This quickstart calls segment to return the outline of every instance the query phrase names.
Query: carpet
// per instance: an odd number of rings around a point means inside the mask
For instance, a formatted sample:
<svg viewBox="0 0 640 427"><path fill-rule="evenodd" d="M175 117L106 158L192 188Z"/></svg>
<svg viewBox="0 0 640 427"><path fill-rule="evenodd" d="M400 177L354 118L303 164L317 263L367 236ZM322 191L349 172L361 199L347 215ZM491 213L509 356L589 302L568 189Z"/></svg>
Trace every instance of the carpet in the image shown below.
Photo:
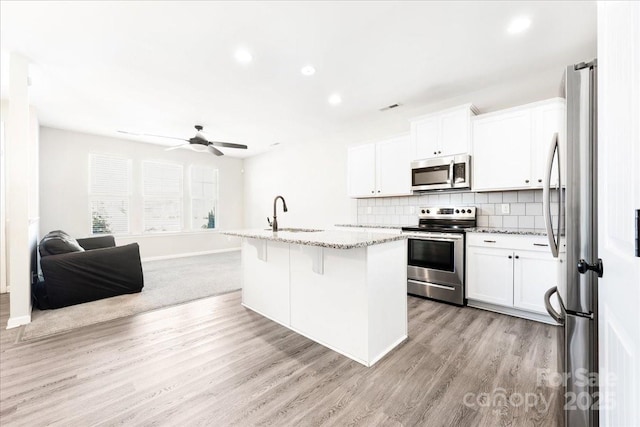
<svg viewBox="0 0 640 427"><path fill-rule="evenodd" d="M164 260L143 262L144 288L140 293L119 296L53 310L39 310L34 308L32 312L32 322L24 326L20 339L21 341L31 340L65 332L78 328L140 313L234 291L241 288L240 259L240 251L222 253Z"/></svg>

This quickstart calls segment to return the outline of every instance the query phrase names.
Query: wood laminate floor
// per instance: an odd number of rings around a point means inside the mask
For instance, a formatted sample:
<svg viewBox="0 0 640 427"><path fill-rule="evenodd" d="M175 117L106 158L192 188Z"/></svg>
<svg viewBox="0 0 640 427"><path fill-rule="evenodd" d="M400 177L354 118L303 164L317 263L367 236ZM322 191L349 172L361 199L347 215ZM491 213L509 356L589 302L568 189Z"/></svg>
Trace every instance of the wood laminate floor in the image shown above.
<svg viewBox="0 0 640 427"><path fill-rule="evenodd" d="M241 306L238 292L83 328L62 335L29 342L16 342L17 332L4 330L8 314L8 294L0 297L0 426L109 426L113 425L206 426L246 425L301 426L331 425L340 426L552 426L562 424L561 390L538 383L538 369L557 370L556 327L470 308L460 308L409 296L409 339L370 369L301 336Z"/></svg>

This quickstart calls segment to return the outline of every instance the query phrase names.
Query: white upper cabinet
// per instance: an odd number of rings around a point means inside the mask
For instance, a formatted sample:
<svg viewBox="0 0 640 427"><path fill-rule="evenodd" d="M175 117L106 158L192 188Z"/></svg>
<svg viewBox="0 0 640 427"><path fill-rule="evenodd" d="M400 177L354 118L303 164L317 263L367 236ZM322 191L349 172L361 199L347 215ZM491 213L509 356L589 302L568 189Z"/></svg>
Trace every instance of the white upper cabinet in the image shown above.
<svg viewBox="0 0 640 427"><path fill-rule="evenodd" d="M475 120L473 124L473 171L472 187L476 190L506 189L526 187L530 185L531 165L531 111L524 110L495 115Z"/></svg>
<svg viewBox="0 0 640 427"><path fill-rule="evenodd" d="M376 165L375 161L376 155L376 148L375 144L360 145L362 146L350 147L348 150L348 192L350 197L360 197L373 196L375 192L376 180Z"/></svg>
<svg viewBox="0 0 640 427"><path fill-rule="evenodd" d="M549 149L557 132L561 145L564 140L565 101L559 97L549 100L478 116L473 119L472 133L473 145L472 155L473 163L473 175L472 186L475 191L511 189L542 188L546 173ZM551 186L557 185L557 165L553 166Z"/></svg>
<svg viewBox="0 0 640 427"><path fill-rule="evenodd" d="M358 198L369 197L407 195L411 194L410 145L410 139L408 134L382 141L348 148L348 192L350 197Z"/></svg>
<svg viewBox="0 0 640 427"><path fill-rule="evenodd" d="M459 154L465 154L470 152L470 141L471 117L476 114L474 108L470 103L460 106L416 118L411 120L411 132L412 160L417 160Z"/></svg>

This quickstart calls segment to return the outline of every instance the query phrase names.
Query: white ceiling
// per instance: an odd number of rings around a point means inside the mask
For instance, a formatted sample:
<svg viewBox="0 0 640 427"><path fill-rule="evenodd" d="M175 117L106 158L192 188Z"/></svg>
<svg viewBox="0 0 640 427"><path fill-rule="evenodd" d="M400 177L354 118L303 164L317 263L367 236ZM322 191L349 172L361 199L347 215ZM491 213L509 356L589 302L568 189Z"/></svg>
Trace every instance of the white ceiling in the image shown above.
<svg viewBox="0 0 640 427"><path fill-rule="evenodd" d="M31 60L31 95L42 125L137 140L115 132L119 130L190 138L194 133L193 124L202 124L211 138L250 145L247 151L223 149L228 156L245 156L262 152L274 143L291 144L314 140L366 123L370 127L389 118L402 121L422 108L473 93L484 94L469 100L482 109L507 106L525 97L539 99L556 95L564 65L595 57L596 42L595 2L379 2L183 2L9 2L0 2L3 98L6 94L6 51L17 51ZM528 32L514 36L505 32L511 18L527 14L533 22ZM233 59L236 48L245 47L253 54L253 62L244 66ZM398 102L403 105L384 119L379 108ZM310 63L318 70L312 78L301 75L300 67ZM334 92L340 93L344 102L331 107L326 99ZM493 85L502 87L500 100L490 95ZM140 138L144 141L167 144L170 140Z"/></svg>

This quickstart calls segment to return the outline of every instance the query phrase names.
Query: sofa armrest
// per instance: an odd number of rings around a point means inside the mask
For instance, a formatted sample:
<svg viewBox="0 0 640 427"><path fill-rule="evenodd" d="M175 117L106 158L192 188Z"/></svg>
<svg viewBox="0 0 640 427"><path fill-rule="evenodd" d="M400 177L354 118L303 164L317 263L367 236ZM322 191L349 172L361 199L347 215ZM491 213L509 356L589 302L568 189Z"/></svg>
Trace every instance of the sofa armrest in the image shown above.
<svg viewBox="0 0 640 427"><path fill-rule="evenodd" d="M133 243L128 245L48 256L41 259L41 264L46 290L47 305L52 308L56 308L114 296L123 294L139 292L143 289L143 273L141 264L138 243Z"/></svg>
<svg viewBox="0 0 640 427"><path fill-rule="evenodd" d="M75 239L81 247L86 250L90 250L103 248L114 247L115 245L115 238L111 235L107 235L103 236L99 236L79 239Z"/></svg>

